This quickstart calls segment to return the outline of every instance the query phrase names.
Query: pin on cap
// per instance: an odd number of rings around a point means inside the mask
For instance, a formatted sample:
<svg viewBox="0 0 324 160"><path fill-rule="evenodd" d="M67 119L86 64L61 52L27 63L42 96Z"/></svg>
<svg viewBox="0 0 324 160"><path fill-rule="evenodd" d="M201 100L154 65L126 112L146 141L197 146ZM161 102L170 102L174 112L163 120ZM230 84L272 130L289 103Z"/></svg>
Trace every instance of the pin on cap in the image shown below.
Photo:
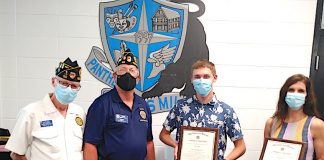
<svg viewBox="0 0 324 160"><path fill-rule="evenodd" d="M57 67L55 71L55 75L62 78L70 81L79 82L81 81L81 68L78 64L77 61L72 62L70 58L68 57L64 62L60 62L58 67Z"/></svg>

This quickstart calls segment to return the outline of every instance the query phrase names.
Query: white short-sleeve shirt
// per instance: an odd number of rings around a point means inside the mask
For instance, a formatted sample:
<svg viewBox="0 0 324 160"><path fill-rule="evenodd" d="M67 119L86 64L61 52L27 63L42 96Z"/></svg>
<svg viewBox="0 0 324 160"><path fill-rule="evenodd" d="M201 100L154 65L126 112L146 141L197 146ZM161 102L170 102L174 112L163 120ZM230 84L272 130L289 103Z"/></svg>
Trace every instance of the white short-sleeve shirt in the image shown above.
<svg viewBox="0 0 324 160"><path fill-rule="evenodd" d="M33 103L32 103L21 109L15 127L5 147L7 149L20 155L30 155L27 159L38 160L79 160L83 159L82 154L82 144L83 130L85 122L85 113L83 108L73 103L69 104L65 119L55 107L50 98L51 94L47 94L43 100ZM31 153L26 153L28 149Z"/></svg>

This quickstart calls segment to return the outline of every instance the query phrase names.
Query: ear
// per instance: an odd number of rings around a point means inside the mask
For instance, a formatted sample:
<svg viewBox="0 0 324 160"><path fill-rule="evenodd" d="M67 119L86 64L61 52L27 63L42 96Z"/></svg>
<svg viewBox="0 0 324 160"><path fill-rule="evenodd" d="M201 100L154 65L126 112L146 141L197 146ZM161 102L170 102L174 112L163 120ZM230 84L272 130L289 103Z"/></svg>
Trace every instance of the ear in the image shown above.
<svg viewBox="0 0 324 160"><path fill-rule="evenodd" d="M113 73L113 79L116 83L117 81L117 75L114 71Z"/></svg>
<svg viewBox="0 0 324 160"><path fill-rule="evenodd" d="M194 78L192 77L191 76L190 82L193 83Z"/></svg>
<svg viewBox="0 0 324 160"><path fill-rule="evenodd" d="M216 81L218 77L217 75L214 75L214 79L213 82L217 82Z"/></svg>
<svg viewBox="0 0 324 160"><path fill-rule="evenodd" d="M193 73L191 72L190 76L191 84L194 79Z"/></svg>
<svg viewBox="0 0 324 160"><path fill-rule="evenodd" d="M136 79L136 84L137 84L139 80L140 82L141 77L139 75Z"/></svg>
<svg viewBox="0 0 324 160"><path fill-rule="evenodd" d="M55 77L52 77L51 80L51 84L54 88L55 86Z"/></svg>

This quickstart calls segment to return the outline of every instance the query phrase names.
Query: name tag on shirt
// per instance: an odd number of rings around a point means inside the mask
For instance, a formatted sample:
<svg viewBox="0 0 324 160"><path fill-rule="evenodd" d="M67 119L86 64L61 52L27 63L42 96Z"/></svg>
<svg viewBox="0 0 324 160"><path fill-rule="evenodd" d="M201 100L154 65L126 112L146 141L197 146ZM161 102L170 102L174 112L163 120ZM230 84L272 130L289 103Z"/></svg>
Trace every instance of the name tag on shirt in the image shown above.
<svg viewBox="0 0 324 160"><path fill-rule="evenodd" d="M41 127L46 127L53 126L53 124L52 120L44 120L46 121L41 121L40 124Z"/></svg>
<svg viewBox="0 0 324 160"><path fill-rule="evenodd" d="M128 116L127 115L115 114L115 121L117 122L124 123L128 123Z"/></svg>

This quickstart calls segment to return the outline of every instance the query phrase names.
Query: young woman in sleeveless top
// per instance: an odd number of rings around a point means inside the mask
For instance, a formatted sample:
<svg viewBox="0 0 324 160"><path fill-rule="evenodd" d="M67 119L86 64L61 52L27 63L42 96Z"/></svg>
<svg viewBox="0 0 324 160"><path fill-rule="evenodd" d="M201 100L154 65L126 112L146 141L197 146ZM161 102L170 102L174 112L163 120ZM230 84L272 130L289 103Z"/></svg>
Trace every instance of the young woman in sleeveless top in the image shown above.
<svg viewBox="0 0 324 160"><path fill-rule="evenodd" d="M264 139L269 137L297 141L306 143L306 146L304 152L303 160L313 160L316 152L316 159L324 160L324 122L318 118L319 116L318 112L316 108L316 100L312 84L308 77L301 74L297 74L288 78L282 87L279 94L279 99L277 104L277 108L273 116L266 121L264 132Z"/></svg>

